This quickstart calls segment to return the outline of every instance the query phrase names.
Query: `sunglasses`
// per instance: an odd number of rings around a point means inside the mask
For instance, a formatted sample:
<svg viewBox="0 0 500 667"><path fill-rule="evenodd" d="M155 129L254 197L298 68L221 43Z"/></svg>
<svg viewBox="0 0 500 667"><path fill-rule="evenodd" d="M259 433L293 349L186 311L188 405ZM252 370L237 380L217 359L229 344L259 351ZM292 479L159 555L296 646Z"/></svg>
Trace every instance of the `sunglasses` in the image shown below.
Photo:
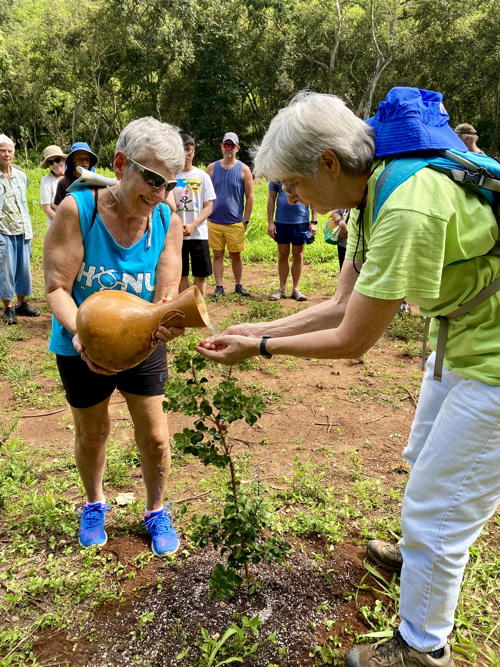
<svg viewBox="0 0 500 667"><path fill-rule="evenodd" d="M223 142L222 145L224 148L229 149L235 148L236 146L235 144L226 142Z"/></svg>
<svg viewBox="0 0 500 667"><path fill-rule="evenodd" d="M48 158L47 163L50 167L51 166L55 163L58 164L63 161L64 161L64 158L60 157L54 157L56 158L49 159Z"/></svg>
<svg viewBox="0 0 500 667"><path fill-rule="evenodd" d="M151 187L157 190L164 187L167 193L174 189L178 181L165 179L162 175L145 167L141 164L127 156L128 161L132 163L136 167L145 183Z"/></svg>

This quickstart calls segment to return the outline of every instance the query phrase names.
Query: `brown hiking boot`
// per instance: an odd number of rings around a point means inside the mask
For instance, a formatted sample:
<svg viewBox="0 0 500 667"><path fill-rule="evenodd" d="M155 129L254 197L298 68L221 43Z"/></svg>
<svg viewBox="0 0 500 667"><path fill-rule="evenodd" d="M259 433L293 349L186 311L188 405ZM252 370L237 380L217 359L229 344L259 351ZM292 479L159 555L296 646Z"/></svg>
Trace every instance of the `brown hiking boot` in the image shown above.
<svg viewBox="0 0 500 667"><path fill-rule="evenodd" d="M396 629L392 639L379 642L370 645L358 646L351 649L346 656L346 667L455 667L448 644L444 647L442 656L438 658L432 656L441 651L435 651L428 653L419 652L408 645Z"/></svg>
<svg viewBox="0 0 500 667"><path fill-rule="evenodd" d="M393 572L400 572L402 567L403 559L398 545L391 544L378 539L371 539L367 545L367 554L370 560L382 567Z"/></svg>

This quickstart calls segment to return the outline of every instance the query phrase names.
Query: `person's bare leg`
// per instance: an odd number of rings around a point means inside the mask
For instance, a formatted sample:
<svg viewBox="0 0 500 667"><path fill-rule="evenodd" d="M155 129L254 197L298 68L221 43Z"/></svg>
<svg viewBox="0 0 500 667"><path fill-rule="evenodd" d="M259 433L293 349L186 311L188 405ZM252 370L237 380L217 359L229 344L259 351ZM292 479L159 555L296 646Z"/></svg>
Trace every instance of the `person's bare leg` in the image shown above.
<svg viewBox="0 0 500 667"><path fill-rule="evenodd" d="M104 502L103 481L106 459L106 442L109 434L110 424L108 409L109 398L94 406L87 408L72 408L75 431L75 460L87 495L88 503Z"/></svg>
<svg viewBox="0 0 500 667"><path fill-rule="evenodd" d="M290 243L284 244L278 244L278 273L280 286L279 288L283 293L286 288L286 283L288 278L289 272L289 261Z"/></svg>
<svg viewBox="0 0 500 667"><path fill-rule="evenodd" d="M243 265L240 252L230 252L232 270L234 277L235 284L237 285L242 283Z"/></svg>
<svg viewBox="0 0 500 667"><path fill-rule="evenodd" d="M194 277L194 283L198 288L203 296L207 295L206 294L206 279L204 278Z"/></svg>
<svg viewBox="0 0 500 667"><path fill-rule="evenodd" d="M161 508L164 503L164 494L170 467L170 452L167 416L162 410L163 395L155 396L143 396L122 392L126 400L133 422L136 442L141 453L141 465L147 496L147 509L153 511Z"/></svg>
<svg viewBox="0 0 500 667"><path fill-rule="evenodd" d="M301 246L292 246L292 262L291 271L293 287L293 291L297 290L301 276L303 268L304 246L300 245Z"/></svg>
<svg viewBox="0 0 500 667"><path fill-rule="evenodd" d="M224 250L213 250L213 269L216 287L218 285L222 286L223 284L224 258Z"/></svg>
<svg viewBox="0 0 500 667"><path fill-rule="evenodd" d="M189 288L190 284L189 285L189 280L188 276L182 276L180 281L179 288L179 293Z"/></svg>

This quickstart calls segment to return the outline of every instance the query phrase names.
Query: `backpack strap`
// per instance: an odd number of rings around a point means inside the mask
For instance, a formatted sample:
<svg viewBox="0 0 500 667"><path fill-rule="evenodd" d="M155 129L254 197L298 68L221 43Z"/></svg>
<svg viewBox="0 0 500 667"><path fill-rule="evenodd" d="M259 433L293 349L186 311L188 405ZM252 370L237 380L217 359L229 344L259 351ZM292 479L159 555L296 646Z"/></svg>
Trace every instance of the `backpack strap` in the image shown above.
<svg viewBox="0 0 500 667"><path fill-rule="evenodd" d="M85 243L94 224L98 211L98 188L93 188L94 206L90 221L90 223L83 241Z"/></svg>
<svg viewBox="0 0 500 667"><path fill-rule="evenodd" d="M387 167L382 172L376 182L374 199L373 224L375 223L381 208L393 191L421 169L428 166L428 161L421 157L407 157L405 158L399 158L391 161Z"/></svg>
<svg viewBox="0 0 500 667"><path fill-rule="evenodd" d="M445 316L437 316L439 323L438 339L436 349L436 355L434 371L434 379L438 381L442 381L442 370L445 353L448 330L449 319L459 317L469 312L486 300L495 293L500 290L500 278L497 279L484 288L474 297L447 315Z"/></svg>
<svg viewBox="0 0 500 667"><path fill-rule="evenodd" d="M500 177L495 175L491 170L495 167L493 158L485 156L487 160L481 160L482 164L473 161L454 151L446 150L444 152L445 157L452 161L460 164L466 169L452 169L453 179L460 184L465 184L470 183L485 190L493 192L500 192Z"/></svg>

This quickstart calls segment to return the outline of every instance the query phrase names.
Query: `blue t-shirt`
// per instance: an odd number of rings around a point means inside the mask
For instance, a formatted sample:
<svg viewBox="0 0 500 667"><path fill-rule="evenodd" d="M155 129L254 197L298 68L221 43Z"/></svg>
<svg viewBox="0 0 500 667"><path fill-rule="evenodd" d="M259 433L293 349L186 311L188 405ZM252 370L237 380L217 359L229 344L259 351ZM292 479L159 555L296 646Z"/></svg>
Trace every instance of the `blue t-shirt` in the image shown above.
<svg viewBox="0 0 500 667"><path fill-rule="evenodd" d="M275 182L270 182L268 186L270 190L278 193L275 214L275 222L282 224L289 224L308 223L310 220L310 211L308 207L301 203L298 203L293 205L289 204L286 193L283 191L281 183Z"/></svg>
<svg viewBox="0 0 500 667"><path fill-rule="evenodd" d="M155 273L165 242L166 235L170 225L170 208L163 203L155 207L152 217L150 227L134 245L126 249L117 243L98 214L92 225L92 217L95 206L93 190L85 189L70 194L76 201L78 209L84 249L84 255L82 263L73 285L72 296L78 306L93 293L107 289L127 291L151 303L155 287ZM49 348L54 353L65 356L78 356L72 344L73 335L52 316L52 327Z"/></svg>
<svg viewBox="0 0 500 667"><path fill-rule="evenodd" d="M242 170L243 164L239 159L231 169L225 169L221 164L221 160L215 162L213 171L211 177L216 195L216 199L209 220L216 223L225 225L237 223L243 221L244 204L244 187Z"/></svg>

